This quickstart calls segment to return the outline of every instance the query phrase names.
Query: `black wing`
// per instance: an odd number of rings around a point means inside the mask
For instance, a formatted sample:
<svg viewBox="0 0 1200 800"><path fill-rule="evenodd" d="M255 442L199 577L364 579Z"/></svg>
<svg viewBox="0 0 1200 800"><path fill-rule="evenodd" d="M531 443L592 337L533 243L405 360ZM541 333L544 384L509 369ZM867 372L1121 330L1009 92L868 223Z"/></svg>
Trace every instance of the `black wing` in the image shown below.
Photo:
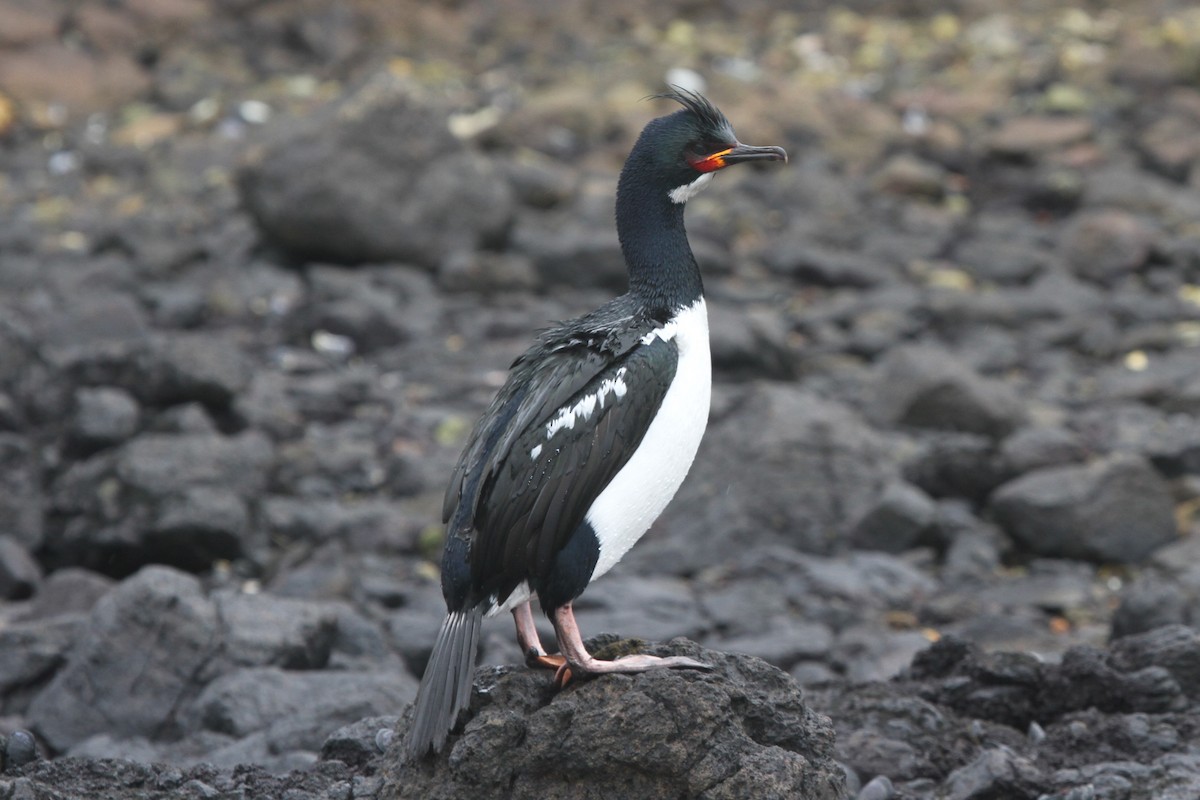
<svg viewBox="0 0 1200 800"><path fill-rule="evenodd" d="M522 581L543 576L595 499L636 449L659 408L676 370L677 351L673 342L652 336L647 345L641 338L660 323L654 320L634 321L625 317L620 323L582 333L570 325L545 333L537 345L515 362L510 378L473 432L450 482L444 505L444 519L449 522L446 562L465 556L470 565L444 563L443 580L468 585L446 586L447 596L467 594L473 604L495 595L500 602ZM568 426L562 423L551 437L546 427L564 411L584 402Z"/></svg>

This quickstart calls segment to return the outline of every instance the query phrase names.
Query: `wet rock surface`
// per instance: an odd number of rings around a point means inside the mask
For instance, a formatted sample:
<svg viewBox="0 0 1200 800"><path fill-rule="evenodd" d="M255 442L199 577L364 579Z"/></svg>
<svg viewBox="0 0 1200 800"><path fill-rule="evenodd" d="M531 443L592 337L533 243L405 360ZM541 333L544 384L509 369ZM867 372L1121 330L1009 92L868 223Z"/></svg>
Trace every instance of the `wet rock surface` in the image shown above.
<svg viewBox="0 0 1200 800"><path fill-rule="evenodd" d="M0 558L0 797L451 797L465 783L539 796L611 796L945 798L1191 798L1199 795L1200 600L1200 151L1195 142L1200 19L1189 4L1116 2L1080 9L860 4L783 13L763 5L605 3L583 20L574 4L256 3L143 0L94 4L0 0ZM584 633L645 637L651 649L702 653L718 670L592 680L554 696L545 675L524 670L507 619L487 626L473 710L446 755L421 767L401 766L394 748L443 609L437 574L441 493L464 436L534 329L592 308L625 286L611 212L616 173L641 124L667 107L641 100L695 70L746 140L787 147L787 169L726 174L689 204L688 229L709 290L715 381L710 431L680 496L636 550L578 601Z"/></svg>

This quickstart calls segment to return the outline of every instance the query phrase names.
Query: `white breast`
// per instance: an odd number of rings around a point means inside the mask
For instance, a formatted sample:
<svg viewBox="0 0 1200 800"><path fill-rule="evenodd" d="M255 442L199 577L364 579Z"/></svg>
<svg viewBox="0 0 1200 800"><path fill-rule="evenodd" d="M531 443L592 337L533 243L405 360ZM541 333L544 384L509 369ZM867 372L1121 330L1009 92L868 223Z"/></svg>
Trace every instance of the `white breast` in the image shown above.
<svg viewBox="0 0 1200 800"><path fill-rule="evenodd" d="M691 466L707 424L711 392L711 365L706 307L702 297L693 305L680 311L669 323L647 335L644 340L647 344L655 337L674 341L678 350L677 370L660 408L638 448L588 510L586 518L595 531L600 544L600 555L592 577L598 577L611 569L646 531L674 496Z"/></svg>

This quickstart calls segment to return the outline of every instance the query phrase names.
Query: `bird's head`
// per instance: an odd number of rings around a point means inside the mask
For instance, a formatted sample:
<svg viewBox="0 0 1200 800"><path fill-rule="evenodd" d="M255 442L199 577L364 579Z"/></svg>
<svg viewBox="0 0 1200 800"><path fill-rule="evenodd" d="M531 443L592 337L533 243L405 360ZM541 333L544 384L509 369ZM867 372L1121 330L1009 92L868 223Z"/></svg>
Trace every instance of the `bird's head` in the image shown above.
<svg viewBox="0 0 1200 800"><path fill-rule="evenodd" d="M754 161L787 161L787 153L778 146L750 146L739 142L729 121L721 111L700 94L674 86L670 92L657 96L678 102L684 107L677 112L651 121L643 131L631 154L630 161L636 163L638 172L652 172L654 182L662 187L674 203L684 203L707 184L717 171L736 164Z"/></svg>

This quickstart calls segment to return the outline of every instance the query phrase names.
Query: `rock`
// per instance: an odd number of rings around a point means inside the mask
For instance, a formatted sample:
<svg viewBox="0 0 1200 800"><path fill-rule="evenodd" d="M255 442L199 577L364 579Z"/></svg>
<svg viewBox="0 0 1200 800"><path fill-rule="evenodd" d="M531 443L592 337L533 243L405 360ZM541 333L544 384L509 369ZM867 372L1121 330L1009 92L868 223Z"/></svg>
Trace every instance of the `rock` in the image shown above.
<svg viewBox="0 0 1200 800"><path fill-rule="evenodd" d="M264 595L251 595L231 592L218 594L213 598L217 613L222 623L222 657L231 664L248 667L269 666L292 670L315 670L327 667L338 630L339 608L334 604Z"/></svg>
<svg viewBox="0 0 1200 800"><path fill-rule="evenodd" d="M1152 580L1139 580L1122 593L1119 606L1113 612L1111 624L1111 638L1115 640L1127 636L1144 633L1164 626L1184 624L1188 621L1186 598L1178 587L1161 584Z"/></svg>
<svg viewBox="0 0 1200 800"><path fill-rule="evenodd" d="M246 505L235 492L225 489L200 486L164 498L142 539L148 558L189 570L200 571L210 567L216 560L234 560L243 554L243 542L249 531L250 524Z"/></svg>
<svg viewBox="0 0 1200 800"><path fill-rule="evenodd" d="M564 211L520 221L514 231L512 245L515 252L532 260L539 286L551 287L598 288L619 292L626 291L628 278L626 269L610 211L603 217L603 224L582 222L578 218L587 213L587 220L600 215L577 205Z"/></svg>
<svg viewBox="0 0 1200 800"><path fill-rule="evenodd" d="M89 613L97 601L113 587L114 581L88 570L67 567L54 572L47 576L30 602L17 618L29 621L48 620L61 615L75 615Z"/></svg>
<svg viewBox="0 0 1200 800"><path fill-rule="evenodd" d="M951 773L945 783L947 800L981 800L988 797L1015 796L1031 796L1045 782L1041 772L1033 763L1006 747L994 747L982 751L976 759Z"/></svg>
<svg viewBox="0 0 1200 800"><path fill-rule="evenodd" d="M218 624L215 607L203 595L196 579L165 567L148 567L100 599L91 614L83 634L67 654L67 663L33 700L26 715L32 729L45 739L52 750L59 752L93 734L108 733L117 736L160 736L178 728L177 711L200 690L195 681L213 658ZM131 653L138 654L137 670L129 669Z"/></svg>
<svg viewBox="0 0 1200 800"><path fill-rule="evenodd" d="M1136 271L1144 265L1150 253L1155 237L1153 231L1136 217L1126 212L1117 210L1083 212L1072 220L1064 231L1059 251L1067 265L1079 276L1107 285L1112 285L1126 275Z"/></svg>
<svg viewBox="0 0 1200 800"><path fill-rule="evenodd" d="M404 80L384 71L376 73L336 105L299 120L289 120L277 129L277 142L241 171L238 182L242 199L266 238L298 260L345 263L401 261L433 269L455 250L502 243L512 220L515 201L503 169L486 156L467 150L445 131L447 109Z"/></svg>
<svg viewBox="0 0 1200 800"><path fill-rule="evenodd" d="M88 452L120 444L130 438L137 430L140 413L138 404L131 394L122 389L114 387L81 388L75 392L75 414L71 425L70 436L76 446Z"/></svg>
<svg viewBox="0 0 1200 800"><path fill-rule="evenodd" d="M877 367L876 379L879 389L872 412L873 418L886 425L902 425L939 430L959 431L1000 437L1014 429L1024 418L1024 409L1015 392L1006 384L979 376L947 352L928 347L910 346L893 349Z"/></svg>
<svg viewBox="0 0 1200 800"><path fill-rule="evenodd" d="M301 314L302 324L309 339L324 334L333 334L350 338L357 353L369 353L426 335L434 327L441 308L441 302L428 275L410 268L391 266L350 271L328 266L309 267L308 274L311 290L308 305Z"/></svg>
<svg viewBox="0 0 1200 800"><path fill-rule="evenodd" d="M529 258L518 254L503 254L483 251L473 252L459 251L449 255L438 267L437 278L439 287L449 293L470 292L490 295L501 292L529 292L540 288L541 283L533 263Z"/></svg>
<svg viewBox="0 0 1200 800"><path fill-rule="evenodd" d="M918 488L902 482L893 482L885 488L876 505L872 506L855 524L850 533L850 541L854 546L865 549L875 549L898 553L918 545L928 535L937 515L937 510L934 501Z"/></svg>
<svg viewBox="0 0 1200 800"><path fill-rule="evenodd" d="M21 600L30 597L42 580L41 568L26 549L14 537L0 534L0 600Z"/></svg>
<svg viewBox="0 0 1200 800"><path fill-rule="evenodd" d="M6 54L0 67L0 83L11 96L25 104L61 104L73 113L81 116L133 101L148 88L148 78L129 53L115 52L92 57L81 50L53 40Z"/></svg>
<svg viewBox="0 0 1200 800"><path fill-rule="evenodd" d="M802 284L829 287L853 287L864 288L890 283L895 279L896 271L884 261L860 254L831 249L815 245L801 237L784 237L769 245L762 255L763 263L774 273L788 277Z"/></svg>
<svg viewBox="0 0 1200 800"><path fill-rule="evenodd" d="M993 132L986 145L993 155L1010 158L1033 159L1047 152L1084 141L1094 135L1091 121L1083 117L1026 116L1014 118L1003 123L999 129Z"/></svg>
<svg viewBox="0 0 1200 800"><path fill-rule="evenodd" d="M800 662L820 660L828 657L834 643L834 635L827 625L784 617L773 621L761 632L716 638L710 645L725 652L742 653L760 658L781 669L790 670Z"/></svg>
<svg viewBox="0 0 1200 800"><path fill-rule="evenodd" d="M875 174L872 181L875 189L882 192L915 197L930 200L939 200L945 191L946 170L939 165L905 153L901 153L890 157Z"/></svg>
<svg viewBox="0 0 1200 800"><path fill-rule="evenodd" d="M132 571L151 560L197 570L209 566L215 559L239 557L252 542L246 503L263 491L274 452L262 434L247 432L230 438L214 434L143 434L116 450L104 452L71 466L56 481L53 491L54 511L61 523L48 545L55 564L74 564L121 573Z"/></svg>
<svg viewBox="0 0 1200 800"><path fill-rule="evenodd" d="M1087 451L1079 437L1068 430L1057 427L1032 426L1023 428L1015 432L1001 443L999 454L1012 473L1021 474L1040 468L1062 466L1083 461Z"/></svg>
<svg viewBox="0 0 1200 800"><path fill-rule="evenodd" d="M750 385L738 398L733 411L711 424L687 481L657 524L657 531L628 557L632 563L648 565L646 571L688 574L728 560L754 545L784 543L806 551L826 552L877 497L881 487L897 473L892 452L885 440L848 408L787 384ZM771 463L775 468L743 481L736 472L746 463Z"/></svg>
<svg viewBox="0 0 1200 800"><path fill-rule="evenodd" d="M1050 257L1043 250L1032 243L1010 236L1006 238L986 236L969 238L955 248L955 260L976 280L993 282L999 284L1019 284L1028 282L1043 272L1050 262Z"/></svg>
<svg viewBox="0 0 1200 800"><path fill-rule="evenodd" d="M131 386L126 386L145 402L155 405L171 405L194 401L212 408L222 409L228 407L234 398L246 388L253 372L251 363L236 340L228 336L216 335L212 332L179 332L156 338L139 355Z"/></svg>
<svg viewBox="0 0 1200 800"><path fill-rule="evenodd" d="M36 742L32 734L25 730L17 730L10 734L4 748L4 763L5 769L15 771L37 760L38 754Z"/></svg>
<svg viewBox="0 0 1200 800"><path fill-rule="evenodd" d="M855 800L893 800L895 790L891 781L885 776L880 775L873 778L861 788Z"/></svg>
<svg viewBox="0 0 1200 800"><path fill-rule="evenodd" d="M272 752L288 750L319 750L329 732L381 709L399 709L416 697L417 680L406 673L368 673L324 670L288 671L272 667L260 667L233 671L211 682L183 715L192 729L206 729L240 738L262 731L277 742Z"/></svg>
<svg viewBox="0 0 1200 800"><path fill-rule="evenodd" d="M788 332L779 317L772 313L757 313L749 309L735 310L715 304L709 314L711 355L714 371L725 379L744 380L759 378L786 380L795 378L797 373L795 353L788 343Z"/></svg>
<svg viewBox="0 0 1200 800"><path fill-rule="evenodd" d="M990 500L990 510L1000 524L1023 547L1037 554L1105 562L1135 563L1146 559L1155 549L1174 540L1176 535L1172 499L1167 485L1143 458L1118 454L1081 466L1051 467L1030 472L998 488Z"/></svg>
<svg viewBox="0 0 1200 800"><path fill-rule="evenodd" d="M1200 684L1196 683L1200 675L1200 632L1193 628L1175 624L1118 639L1114 642L1111 649L1111 662L1117 669L1133 673L1155 668L1167 670L1190 699L1200 696Z"/></svg>
<svg viewBox="0 0 1200 800"><path fill-rule="evenodd" d="M831 757L833 740L828 721L808 711L799 690L786 674L753 657L706 651L683 639L648 648L655 655L685 654L713 665L713 673L664 670L629 676L609 676L581 683L564 693L549 693L546 676L526 669L488 668L477 673L475 695L461 731L453 735L445 751L429 765L404 764L395 745L385 757L385 790L398 797L430 800L467 796L482 798L597 798L619 796L723 798L836 798L844 796L844 773ZM397 732L403 732L412 714L403 715Z"/></svg>
<svg viewBox="0 0 1200 800"><path fill-rule="evenodd" d="M351 766L361 766L377 758L391 741L393 730L397 725L399 718L395 716L367 717L336 730L326 739L321 748L321 760L338 760ZM381 741L386 743L381 747Z"/></svg>
<svg viewBox="0 0 1200 800"><path fill-rule="evenodd" d="M3 526L3 531L29 550L36 550L43 543L44 523L42 508L43 498L41 473L35 448L29 440L18 434L0 432L0 522Z"/></svg>
<svg viewBox="0 0 1200 800"><path fill-rule="evenodd" d="M86 619L83 614L59 615L51 620L12 623L0 628L0 696L4 696L6 711L19 708L15 695L21 691L36 687L50 678L65 661L67 652L83 631Z"/></svg>

